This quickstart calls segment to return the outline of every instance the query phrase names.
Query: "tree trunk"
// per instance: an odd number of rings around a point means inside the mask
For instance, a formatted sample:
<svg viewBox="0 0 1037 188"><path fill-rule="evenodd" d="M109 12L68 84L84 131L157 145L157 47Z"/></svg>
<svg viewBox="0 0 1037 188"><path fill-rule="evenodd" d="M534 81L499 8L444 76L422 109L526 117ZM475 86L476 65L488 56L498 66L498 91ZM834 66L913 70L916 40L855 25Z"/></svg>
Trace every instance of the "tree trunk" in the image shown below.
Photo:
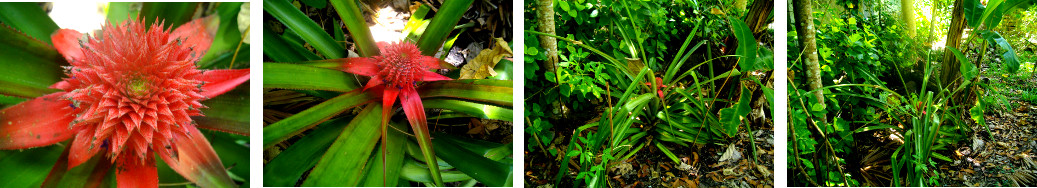
<svg viewBox="0 0 1037 188"><path fill-rule="evenodd" d="M538 24L537 29L541 32L554 35L556 34L555 28L554 13L555 15L554 9L553 0L538 0L537 4L538 16ZM549 36L539 36L541 45L545 50L547 58L547 61L541 62L541 67L548 72L555 72L558 61L557 43L557 39Z"/></svg>
<svg viewBox="0 0 1037 188"><path fill-rule="evenodd" d="M745 19L745 21L758 41L760 40L763 35L759 34L766 30L768 23L772 22L772 13L774 4L774 0L755 0L751 6L749 11Z"/></svg>
<svg viewBox="0 0 1037 188"><path fill-rule="evenodd" d="M914 0L901 0L900 3L901 7L900 8L900 17L902 21L905 25L904 29L908 32L908 36L912 38L916 36L916 27L914 15L915 15L914 6Z"/></svg>
<svg viewBox="0 0 1037 188"><path fill-rule="evenodd" d="M806 65L807 80L810 90L815 90L814 94L818 104L824 106L824 97L821 90L822 86L820 76L820 67L819 63L815 37L815 31L813 23L811 0L794 0L793 3L795 22L799 42L803 48L803 59ZM827 122L827 116L822 116L820 121Z"/></svg>
<svg viewBox="0 0 1037 188"><path fill-rule="evenodd" d="M963 0L955 0L953 7L951 24L947 35L946 46L958 48L961 43L962 32L966 25L963 13ZM959 77L960 77L959 66L960 68L960 62L958 62L953 54L950 50L945 50L942 67L941 84L940 86L947 89L949 85L953 89L958 83L953 81Z"/></svg>

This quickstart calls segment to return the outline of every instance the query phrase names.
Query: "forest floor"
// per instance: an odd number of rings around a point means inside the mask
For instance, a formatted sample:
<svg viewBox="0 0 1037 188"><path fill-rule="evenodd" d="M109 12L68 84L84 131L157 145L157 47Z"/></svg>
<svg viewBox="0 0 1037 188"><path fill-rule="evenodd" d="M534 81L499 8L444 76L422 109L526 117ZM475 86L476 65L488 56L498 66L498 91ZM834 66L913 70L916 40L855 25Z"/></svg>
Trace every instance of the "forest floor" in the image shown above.
<svg viewBox="0 0 1037 188"><path fill-rule="evenodd" d="M946 186L1037 186L1037 165L1034 161L1034 156L1037 151L1037 123L1037 105L1024 97L1029 90L1020 88L1032 88L1037 79L1031 75L1020 79L1001 76L988 76L991 85L999 85L1003 84L1010 87L998 88L994 87L988 92L997 95L1011 96L1004 98L1012 105L1002 108L989 108L983 116L989 128L989 134L982 125L974 124L971 130L976 130L970 138L958 144L953 158L954 162L940 165L941 181Z"/></svg>
<svg viewBox="0 0 1037 188"><path fill-rule="evenodd" d="M699 187L744 187L767 188L773 187L774 136L772 119L767 118L762 120L767 125L753 131L759 161L754 163L748 132L742 131L734 142L702 145L694 145L687 147L669 143L664 143L682 162L675 163L654 146L648 145L628 160L617 163L608 169L608 181L612 187L682 187L686 188ZM571 172L557 185L553 184L559 169L557 157L549 158L541 151L526 151L525 176L527 186L533 186L539 188L568 187L574 186L572 180L578 175L573 171L576 163L568 163ZM560 154L564 153L570 136L562 133L572 133L575 127L558 126L555 139L547 150L555 150Z"/></svg>
<svg viewBox="0 0 1037 188"><path fill-rule="evenodd" d="M618 165L610 170L610 182L621 187L745 187L768 188L773 187L773 163L774 159L773 128L754 131L755 141L759 161L755 163L753 158L748 140L744 139L727 145L710 144L702 146L684 147L674 147L673 153L683 161L679 164L671 161L664 154L653 147L646 147L648 153L642 153L633 158ZM748 139L748 133L742 131L740 137ZM669 146L674 144L665 144Z"/></svg>

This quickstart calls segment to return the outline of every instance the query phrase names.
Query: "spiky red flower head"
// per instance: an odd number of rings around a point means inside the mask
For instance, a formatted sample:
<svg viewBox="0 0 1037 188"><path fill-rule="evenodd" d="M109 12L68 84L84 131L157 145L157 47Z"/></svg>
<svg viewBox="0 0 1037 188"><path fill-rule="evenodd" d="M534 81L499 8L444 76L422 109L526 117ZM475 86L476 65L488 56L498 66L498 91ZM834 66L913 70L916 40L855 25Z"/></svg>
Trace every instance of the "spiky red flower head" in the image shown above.
<svg viewBox="0 0 1037 188"><path fill-rule="evenodd" d="M186 126L194 126L190 116L202 115L199 109L204 107L199 101L205 98L201 93L203 81L197 80L202 72L195 67L195 63L200 57L195 48L208 48L187 45L186 38L175 38L158 23L148 28L137 20L131 19L122 24L116 25L107 24L99 35L82 42L82 59L71 59L71 67L67 67L66 99L72 101L75 118L69 126L76 134L70 154L83 156L69 157L75 159L88 159L102 149L108 150L108 159L114 161L118 158L143 163L150 158L151 151L171 153L174 135L183 135L189 132ZM70 160L73 166L82 161Z"/></svg>
<svg viewBox="0 0 1037 188"><path fill-rule="evenodd" d="M360 75L371 76L371 78L365 86L364 90L372 89L382 94L382 142L386 143L387 122L391 114L390 112L397 98L400 99L405 114L412 127L417 138L424 138L419 140L419 145L426 156L426 160L435 163L434 153L432 148L427 126L427 122L423 105L416 89L416 82L421 81L428 81L451 80L451 78L429 71L429 69L440 67L439 60L433 57L422 55L416 45L409 43L390 43L379 42L379 46L381 55L368 58L364 57L350 58L334 61L344 61L342 66L344 71ZM438 173L432 175L438 178ZM438 172L438 169L431 172ZM385 151L383 147L383 156Z"/></svg>
<svg viewBox="0 0 1037 188"><path fill-rule="evenodd" d="M439 66L437 58L422 55L417 46L411 43L395 43L389 44L383 42L379 43L381 55L372 57L380 69L377 75L386 84L390 87L401 88L414 88L417 81L422 81L422 78L428 70Z"/></svg>

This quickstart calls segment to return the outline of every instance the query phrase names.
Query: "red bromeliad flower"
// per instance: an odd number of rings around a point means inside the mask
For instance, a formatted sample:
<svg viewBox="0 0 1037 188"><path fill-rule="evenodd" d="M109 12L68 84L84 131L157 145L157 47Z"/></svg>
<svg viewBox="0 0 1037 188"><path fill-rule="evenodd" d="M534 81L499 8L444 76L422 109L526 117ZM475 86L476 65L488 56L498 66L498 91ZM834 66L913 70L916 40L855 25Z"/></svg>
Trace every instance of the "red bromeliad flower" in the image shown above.
<svg viewBox="0 0 1037 188"><path fill-rule="evenodd" d="M212 147L199 131L190 116L202 116L200 108L205 108L200 101L223 94L249 79L249 69L201 71L194 65L209 48L219 19L210 17L192 21L170 32L162 28L160 23L147 27L133 18L119 25L106 25L101 33L87 40L78 31L63 29L52 35L55 47L72 65L65 71L69 77L50 87L64 91L38 97L0 111L0 149L20 149L50 145L72 138L71 145L66 148L68 168L76 167L101 152L115 167L119 187L158 187L158 179L153 152L158 154L169 166L189 180L205 187L217 185L234 185Z"/></svg>
<svg viewBox="0 0 1037 188"><path fill-rule="evenodd" d="M429 138L426 118L423 105L416 89L418 81L428 81L451 80L453 79L428 70L441 67L437 58L422 55L417 46L411 43L392 43L378 42L381 55L369 57L346 58L343 64L344 71L359 75L370 76L371 78L362 90L382 94L383 111L382 116L382 142L385 143L386 139L387 124L393 104L399 98L405 114L417 138ZM423 151L432 152L430 141L419 139L419 145Z"/></svg>
<svg viewBox="0 0 1037 188"><path fill-rule="evenodd" d="M416 90L417 81L426 81L451 80L450 78L428 70L440 67L439 63L437 58L422 55L416 45L409 43L396 43L390 44L383 42L378 43L382 55L370 57L347 58L343 65L345 72L372 77L363 88L365 91L371 89L382 92L383 112L383 117L388 117L390 110L398 96L410 123L414 124L416 120L420 123L425 122L425 117L422 104Z"/></svg>
<svg viewBox="0 0 1037 188"><path fill-rule="evenodd" d="M664 94L662 90L662 88L666 88L668 86L664 84L662 84L663 82L662 78L658 77L656 77L656 83L659 83L660 85L658 89L657 88L657 93L660 98L664 98ZM645 85L650 86L652 85L651 82L646 82Z"/></svg>

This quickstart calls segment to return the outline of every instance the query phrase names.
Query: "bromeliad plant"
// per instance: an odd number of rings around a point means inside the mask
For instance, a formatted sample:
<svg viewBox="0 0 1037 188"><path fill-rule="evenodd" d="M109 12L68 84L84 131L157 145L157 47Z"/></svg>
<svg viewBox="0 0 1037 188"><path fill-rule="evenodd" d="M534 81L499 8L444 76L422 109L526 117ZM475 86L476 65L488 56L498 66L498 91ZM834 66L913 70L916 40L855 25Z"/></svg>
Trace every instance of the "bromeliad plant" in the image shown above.
<svg viewBox="0 0 1037 188"><path fill-rule="evenodd" d="M204 125L191 116L204 116L202 101L219 96L232 90L249 79L249 69L200 70L196 64L209 50L220 24L219 15L213 15L184 23L173 30L164 29L162 20L148 26L134 18L118 23L107 23L96 36L83 35L79 31L64 29L54 31L50 38L53 47L6 29L5 42L21 41L30 44L29 50L56 51L59 62L45 62L49 64L69 63L64 69L66 78L49 86L57 91L30 99L0 110L0 145L0 149L21 149L57 145L65 148L41 186L100 186L105 180L104 176L113 170L116 177L114 182L119 187L159 187L159 172L156 165L155 153L165 164L191 182L204 187L232 187L237 186L207 138L198 128L205 128L247 134L247 127L234 127L227 125ZM19 97L34 97L29 92L34 88L31 81L11 84L3 94ZM34 180L15 180L17 186L30 186ZM18 159L11 157L33 152L23 152L1 159L4 163ZM11 23L11 17L5 17L4 23ZM30 9L39 7L19 7Z"/></svg>
<svg viewBox="0 0 1037 188"><path fill-rule="evenodd" d="M443 187L444 183L464 181L465 186L480 183L490 186L511 186L511 145L469 140L445 134L430 134L425 108L443 109L448 115L439 115L436 119L448 120L452 118L478 118L511 121L511 80L475 79L455 80L432 71L442 69L443 61L431 56L441 48L460 17L471 4L472 0L446 1L430 21L424 20L425 6L413 15L408 25L411 36L399 42L375 43L355 1L330 1L351 35L360 57L344 58L345 50L337 41L343 41L345 34L338 26L334 28L335 39L288 2L283 0L264 1L264 11L284 23L287 29L280 36L266 26L264 54L272 61L297 63L264 63L264 88L287 89L321 98L322 102L264 127L264 148L270 153L276 152L264 166L264 186L409 186L408 181ZM406 131L393 121L397 98L412 131ZM321 7L327 4L320 2L308 2L306 6ZM302 44L311 45L321 56L303 48ZM357 80L368 78L361 88ZM355 108L360 108L358 114L348 112Z"/></svg>
<svg viewBox="0 0 1037 188"><path fill-rule="evenodd" d="M719 26L738 40L738 47L733 54L712 58L710 52L702 53L699 49L706 41L691 43L697 38L709 35L702 30L716 30L709 20L700 18L683 20L691 23L689 28L674 28L680 30L690 29L674 56L651 52L667 50L649 44L662 44L655 35L641 32L643 28L661 27L652 23L644 23L633 12L639 6L646 12L666 12L665 3L682 4L665 1L628 3L622 0L608 5L582 4L574 2L579 9L595 9L598 5L616 12L608 11L604 8L592 11L609 16L601 16L608 30L594 31L595 37L573 37L581 34L569 34L565 37L528 30L526 38L551 37L559 40L559 49L567 49L568 53L559 55L562 61L554 72L545 71L542 76L530 73L536 71L538 64L530 62L547 59L540 54L535 41L527 41L527 81L542 78L557 84L557 88L527 87L539 92L526 91L540 96L534 100L554 97L551 90L561 93L563 99L582 96L568 93L575 91L584 92L583 97L601 100L605 110L591 122L576 128L565 147L557 153L545 147L552 143L553 133L546 131L552 124L536 116L543 116L542 107L531 108L533 118L527 118L527 131L532 137L529 142L550 155L548 160L554 160L561 165L553 180L555 185L570 185L561 182L575 173L577 181L570 186L609 187L609 170L618 164L625 162L647 146L657 148L676 164L682 163L663 142L687 147L691 144L731 144L724 140L737 140L737 133L744 127L746 132L752 132L747 120L754 94L758 90L770 99L773 91L748 72L769 72L770 62L764 58L771 53L760 49L747 24L737 17L719 18L726 23ZM733 62L729 70L721 74L705 73L703 65L714 66L719 58L728 58ZM588 84L578 64L589 64L596 80ZM580 15L573 9L563 1L558 6L571 15ZM729 90L714 82L729 80L734 87ZM754 80L761 87L756 91L749 89ZM733 92L730 99L724 99L717 94ZM621 50L610 49L609 42L613 43L612 47L622 46ZM666 20L664 16L654 15L653 19ZM750 146L755 141L749 133ZM577 165L570 173L570 163ZM702 60L693 64L693 58ZM598 56L587 57L592 52Z"/></svg>

